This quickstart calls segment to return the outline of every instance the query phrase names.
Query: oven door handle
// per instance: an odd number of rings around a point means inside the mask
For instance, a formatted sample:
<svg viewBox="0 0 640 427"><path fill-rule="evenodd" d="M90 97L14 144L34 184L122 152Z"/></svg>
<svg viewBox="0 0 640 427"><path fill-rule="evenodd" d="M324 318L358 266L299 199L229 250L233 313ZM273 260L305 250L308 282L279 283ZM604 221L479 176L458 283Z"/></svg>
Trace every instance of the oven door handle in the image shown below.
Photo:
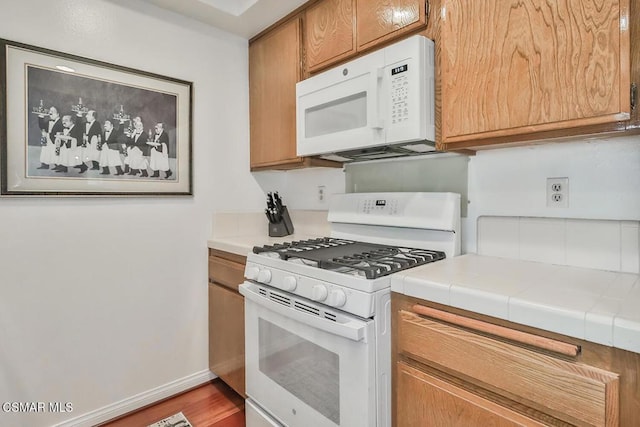
<svg viewBox="0 0 640 427"><path fill-rule="evenodd" d="M247 284L243 284L239 286L240 293L247 299L276 313L314 328L354 341L362 341L367 342L365 331L367 327L366 321L356 319L352 319L345 323L341 323L302 312L290 307L275 302L254 292Z"/></svg>

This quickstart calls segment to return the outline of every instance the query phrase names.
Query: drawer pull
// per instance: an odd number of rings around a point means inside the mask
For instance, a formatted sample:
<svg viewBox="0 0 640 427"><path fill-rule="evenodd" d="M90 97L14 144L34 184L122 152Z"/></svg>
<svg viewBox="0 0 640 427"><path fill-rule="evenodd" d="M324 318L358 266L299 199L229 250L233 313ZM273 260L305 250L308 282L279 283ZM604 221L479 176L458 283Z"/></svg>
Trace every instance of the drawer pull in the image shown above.
<svg viewBox="0 0 640 427"><path fill-rule="evenodd" d="M574 357L580 353L580 346L575 345L519 331L485 322L465 317L440 310L424 306L415 303L412 308L414 313L450 323L451 324L486 333L520 343L525 344L564 355Z"/></svg>

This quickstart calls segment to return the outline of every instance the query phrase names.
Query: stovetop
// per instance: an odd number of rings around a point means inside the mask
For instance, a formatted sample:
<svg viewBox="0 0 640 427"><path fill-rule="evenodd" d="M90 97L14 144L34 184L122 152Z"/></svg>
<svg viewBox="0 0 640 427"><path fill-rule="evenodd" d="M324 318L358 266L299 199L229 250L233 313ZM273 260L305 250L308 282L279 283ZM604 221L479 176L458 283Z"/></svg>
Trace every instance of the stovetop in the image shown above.
<svg viewBox="0 0 640 427"><path fill-rule="evenodd" d="M360 277L368 279L374 279L414 267L444 259L446 253L439 251L378 244L335 238L324 237L316 239L289 242L252 248L253 252L260 255L277 258L287 261Z"/></svg>
<svg viewBox="0 0 640 427"><path fill-rule="evenodd" d="M285 297L291 294L364 318L376 318L377 314L388 311L393 274L455 256L459 254L460 195L451 193L408 193L353 193L333 195L327 218L331 225L331 237L290 242L256 247L247 256L245 271L246 284Z"/></svg>

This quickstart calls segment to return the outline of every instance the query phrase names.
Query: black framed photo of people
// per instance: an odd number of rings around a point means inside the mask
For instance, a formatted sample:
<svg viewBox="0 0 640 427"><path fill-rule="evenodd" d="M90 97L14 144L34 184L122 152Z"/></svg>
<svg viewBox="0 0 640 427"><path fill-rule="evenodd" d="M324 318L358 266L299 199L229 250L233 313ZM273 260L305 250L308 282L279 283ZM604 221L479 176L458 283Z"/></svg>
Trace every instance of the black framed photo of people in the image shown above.
<svg viewBox="0 0 640 427"><path fill-rule="evenodd" d="M6 40L0 39L0 66L2 70L0 116L1 196L157 196L192 195L192 83L160 75Z"/></svg>

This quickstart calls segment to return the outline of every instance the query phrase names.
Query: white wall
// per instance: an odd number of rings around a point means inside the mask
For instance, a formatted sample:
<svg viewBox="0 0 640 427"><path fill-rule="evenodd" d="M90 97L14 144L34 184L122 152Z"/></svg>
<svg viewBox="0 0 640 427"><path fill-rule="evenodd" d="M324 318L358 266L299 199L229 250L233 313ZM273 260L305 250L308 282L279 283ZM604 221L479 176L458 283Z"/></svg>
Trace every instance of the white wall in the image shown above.
<svg viewBox="0 0 640 427"><path fill-rule="evenodd" d="M464 240L466 252L476 252L476 227L478 218L485 215L496 216L561 218L640 221L640 135L603 139L595 139L481 151L471 158L469 165L469 203ZM569 208L546 207L546 177L569 177Z"/></svg>
<svg viewBox="0 0 640 427"><path fill-rule="evenodd" d="M193 125L194 197L175 198L64 198L0 199L0 402L72 402L73 413L8 414L0 409L0 426L46 426L106 408L115 416L119 410L130 410L127 399L153 393L158 397L164 384L183 386L190 379L207 378L207 274L206 243L211 231L211 213L222 205L217 197L232 188L236 210L252 199L263 201L262 189L248 171L248 108L247 41L155 8L137 0L55 0L3 1L0 10L0 37L194 82Z"/></svg>
<svg viewBox="0 0 640 427"><path fill-rule="evenodd" d="M343 168L312 168L298 170L257 172L252 175L264 193L278 191L289 209L324 210L328 210L332 194L341 194L345 192L345 174ZM250 199L251 209L261 211L266 207L264 197ZM324 187L323 191L325 196L321 202L318 196L318 190L320 186ZM231 206L236 206L240 203L236 203Z"/></svg>

